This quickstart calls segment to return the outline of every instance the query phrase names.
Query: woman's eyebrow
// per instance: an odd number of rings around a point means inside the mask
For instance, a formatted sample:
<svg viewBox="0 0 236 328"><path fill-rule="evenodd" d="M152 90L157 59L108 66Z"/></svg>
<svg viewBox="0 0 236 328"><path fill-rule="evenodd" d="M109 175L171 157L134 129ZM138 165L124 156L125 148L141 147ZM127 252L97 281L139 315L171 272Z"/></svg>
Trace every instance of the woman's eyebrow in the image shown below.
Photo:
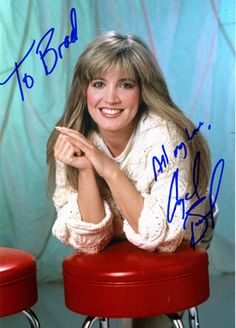
<svg viewBox="0 0 236 328"><path fill-rule="evenodd" d="M122 82L127 81L134 83L138 83L136 82L138 81L131 78L126 77L119 79L118 82ZM103 77L101 77L97 76L99 77L94 77L93 76L92 81L97 80L108 81Z"/></svg>
<svg viewBox="0 0 236 328"><path fill-rule="evenodd" d="M96 76L92 78L92 82L94 80L101 80L106 81L106 79L102 77L96 77Z"/></svg>
<svg viewBox="0 0 236 328"><path fill-rule="evenodd" d="M136 83L137 81L131 78L130 78L126 77L128 78L123 78L118 81L122 82L127 81L131 82Z"/></svg>

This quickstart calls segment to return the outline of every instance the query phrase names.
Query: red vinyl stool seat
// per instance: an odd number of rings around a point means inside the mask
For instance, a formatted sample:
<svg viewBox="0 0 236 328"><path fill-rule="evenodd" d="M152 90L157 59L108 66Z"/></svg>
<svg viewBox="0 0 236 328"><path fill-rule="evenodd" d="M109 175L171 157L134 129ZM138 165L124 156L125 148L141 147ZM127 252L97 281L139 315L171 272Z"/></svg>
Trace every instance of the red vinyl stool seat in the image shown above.
<svg viewBox="0 0 236 328"><path fill-rule="evenodd" d="M33 311L29 308L37 302L37 289L36 268L36 264L34 256L24 251L18 249L1 247L0 252L0 317L11 315L22 311L26 316L30 323L31 327L40 327L39 322Z"/></svg>
<svg viewBox="0 0 236 328"><path fill-rule="evenodd" d="M112 242L100 253L92 255L77 253L72 254L66 257L63 263L65 305L72 311L89 316L83 327L89 327L95 317L100 318L131 318L168 315L175 327L183 327L183 323L176 313L190 308L189 319L191 327L199 327L197 311L196 306L206 300L209 296L208 256L206 250L198 246L193 250L185 240L175 253L146 252L136 247L127 241Z"/></svg>

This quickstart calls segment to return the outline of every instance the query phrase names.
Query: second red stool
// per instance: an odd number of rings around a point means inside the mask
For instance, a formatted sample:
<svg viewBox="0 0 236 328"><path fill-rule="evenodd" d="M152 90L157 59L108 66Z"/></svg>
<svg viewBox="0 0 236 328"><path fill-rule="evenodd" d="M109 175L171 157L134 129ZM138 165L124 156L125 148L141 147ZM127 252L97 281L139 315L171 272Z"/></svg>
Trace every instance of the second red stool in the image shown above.
<svg viewBox="0 0 236 328"><path fill-rule="evenodd" d="M37 297L36 263L34 256L24 251L18 249L1 247L0 252L0 317L11 315L22 311L27 318L32 328L39 328L40 326L39 321L34 313L34 312L29 308L37 302Z"/></svg>

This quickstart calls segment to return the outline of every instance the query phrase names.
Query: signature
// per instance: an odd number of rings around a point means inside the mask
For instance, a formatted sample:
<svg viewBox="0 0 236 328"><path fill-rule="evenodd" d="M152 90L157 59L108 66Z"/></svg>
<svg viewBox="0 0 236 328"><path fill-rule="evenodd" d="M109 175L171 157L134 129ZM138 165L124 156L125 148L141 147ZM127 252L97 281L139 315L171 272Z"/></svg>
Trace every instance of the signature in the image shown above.
<svg viewBox="0 0 236 328"><path fill-rule="evenodd" d="M209 220L210 220L212 228L214 228L214 210L218 197L224 169L224 160L222 159L218 160L213 170L210 181L209 195L201 195L198 189L200 172L200 152L197 152L195 156L193 167L192 178L193 192L192 194L186 193L184 197L179 197L179 169L177 168L173 174L170 186L167 208L167 220L170 224L175 216L177 210L180 211L183 222L183 229L186 229L189 220L191 233L190 245L194 248L203 238L209 227ZM158 173L162 173L169 163L169 158L164 145L162 145L162 154L160 158L153 156L152 161L154 177L155 181L157 181ZM182 140L175 148L173 152L174 157L176 158L182 154L183 160L187 158L188 154L186 143ZM190 133L186 128L185 130L187 141L190 142L197 134L205 122L199 122L199 125ZM205 225L199 238L195 238L195 228L201 225ZM203 206L209 209L207 213L200 214L201 211L196 210ZM211 130L211 125L208 125L208 129ZM189 208L188 204L191 200L191 205ZM214 191L215 195L212 195Z"/></svg>
<svg viewBox="0 0 236 328"><path fill-rule="evenodd" d="M29 54L35 51L35 54L38 55L43 67L46 76L50 75L55 69L58 61L58 58L63 59L63 55L62 52L63 48L67 49L70 45L74 43L78 40L77 25L77 19L75 7L70 10L70 18L71 30L70 35L66 35L63 40L56 49L51 46L51 42L53 38L55 30L54 27L50 28L42 37L37 44L35 39L33 40L29 49L23 57L19 62L15 62L15 67L8 77L2 82L0 82L0 86L6 84L10 81L12 77L16 76L21 97L21 100L24 101L24 96L23 83L27 89L31 89L34 85L34 79L32 75L24 73L22 80L20 77L19 69L25 61Z"/></svg>
<svg viewBox="0 0 236 328"><path fill-rule="evenodd" d="M169 163L169 159L164 145L162 145L162 154L160 160L157 156L153 156L152 161L153 170L154 176L155 181L157 181L158 173L162 173ZM187 149L186 143L183 141L182 142L178 144L175 148L173 152L174 157L177 158L179 155L181 151L184 159L186 159L188 154ZM185 129L186 136L189 143L199 131L204 124L204 122L199 122L199 125L193 130L191 134L190 135L187 129ZM208 125L208 129L210 130L212 125ZM157 164L158 168L157 170L156 166Z"/></svg>
<svg viewBox="0 0 236 328"><path fill-rule="evenodd" d="M202 240L208 229L208 219L210 219L212 227L214 228L214 209L216 204L220 189L224 168L224 159L219 159L214 168L211 176L210 183L209 195L200 196L198 189L198 186L200 170L200 152L197 152L194 162L193 171L192 181L194 190L192 194L187 193L183 198L179 197L179 188L178 184L179 174L179 169L177 168L173 175L170 186L170 190L168 199L167 210L167 220L170 224L173 221L176 211L179 207L181 212L183 223L183 229L186 229L188 220L190 220L190 225L191 235L190 244L192 248ZM201 225L204 224L205 226L200 236L195 240L195 228ZM199 205L204 205L204 207L209 209L206 214L199 214L198 209ZM186 202L193 199L196 199L191 205L189 209L187 210ZM191 221L191 218L196 219ZM213 190L215 194L213 196Z"/></svg>

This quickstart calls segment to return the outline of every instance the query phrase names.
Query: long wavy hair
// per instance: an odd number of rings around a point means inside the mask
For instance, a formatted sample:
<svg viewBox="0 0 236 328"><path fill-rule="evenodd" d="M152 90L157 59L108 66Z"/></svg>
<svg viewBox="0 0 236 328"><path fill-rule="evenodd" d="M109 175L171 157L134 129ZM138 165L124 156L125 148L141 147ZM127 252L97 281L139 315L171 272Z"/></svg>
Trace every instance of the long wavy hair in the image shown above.
<svg viewBox="0 0 236 328"><path fill-rule="evenodd" d="M160 116L167 120L174 122L178 127L187 142L185 130L192 131L196 128L193 124L175 104L170 97L165 80L156 59L144 41L137 36L133 34L122 35L115 32L109 32L96 37L81 54L75 67L72 84L64 113L56 125L70 128L78 131L87 136L91 130L98 129L90 116L87 107L86 94L89 83L100 73L106 72L109 68L113 67L124 70L128 75L137 77L141 93L141 100L139 113L145 111L156 112ZM200 170L205 173L200 174L199 181L202 190L206 190L208 183L210 172L210 154L207 142L199 131L189 143L189 147L192 164L197 151L201 154ZM47 159L49 167L49 181L55 182L55 170L54 147L56 140L58 136L58 132L54 129L48 140L47 147ZM67 165L67 181L73 188L77 188L78 170Z"/></svg>

